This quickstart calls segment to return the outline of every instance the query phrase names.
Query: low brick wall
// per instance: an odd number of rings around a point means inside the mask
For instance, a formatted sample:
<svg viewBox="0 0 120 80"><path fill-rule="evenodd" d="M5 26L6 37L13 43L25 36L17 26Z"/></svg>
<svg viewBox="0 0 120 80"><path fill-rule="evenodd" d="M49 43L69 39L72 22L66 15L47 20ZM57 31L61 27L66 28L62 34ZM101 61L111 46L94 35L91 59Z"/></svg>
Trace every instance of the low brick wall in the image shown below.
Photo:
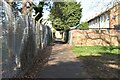
<svg viewBox="0 0 120 80"><path fill-rule="evenodd" d="M116 46L120 45L120 30L71 30L72 38L71 42L72 40L72 45L75 45L88 46L100 45L105 46L113 45Z"/></svg>

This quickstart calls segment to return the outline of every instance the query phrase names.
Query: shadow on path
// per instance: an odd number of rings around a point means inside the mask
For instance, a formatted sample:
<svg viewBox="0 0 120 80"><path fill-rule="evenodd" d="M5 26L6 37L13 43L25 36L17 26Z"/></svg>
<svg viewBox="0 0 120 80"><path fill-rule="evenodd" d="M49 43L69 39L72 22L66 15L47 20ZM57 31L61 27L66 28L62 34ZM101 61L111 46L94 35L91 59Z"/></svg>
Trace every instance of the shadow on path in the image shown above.
<svg viewBox="0 0 120 80"><path fill-rule="evenodd" d="M78 62L71 61L67 62L68 61L64 62L62 61L60 62L56 62L56 64L49 65L36 76L39 78L90 78L86 72L84 68L84 65L82 64L80 64L82 63L78 61Z"/></svg>
<svg viewBox="0 0 120 80"><path fill-rule="evenodd" d="M76 60L76 56L71 52L70 47L68 44L64 44L64 42L61 42L63 41L57 39L57 41L55 41L55 45L53 46L51 55L50 55L48 63L42 70L38 71L37 76L36 74L36 78L90 78L90 77L87 73L81 60L80 62L77 58Z"/></svg>
<svg viewBox="0 0 120 80"><path fill-rule="evenodd" d="M82 60L85 65L85 67L87 70L87 71L90 75L91 76L94 78L108 78L108 80L114 80L109 78L120 78L120 72L119 74L120 70L120 66L119 68L120 64L120 55L119 54L105 53L100 53L99 52L100 56L96 56L90 55L92 56L83 56L77 57L81 60Z"/></svg>
<svg viewBox="0 0 120 80"><path fill-rule="evenodd" d="M48 47L44 50L43 51L39 51L38 57L37 55L34 62L34 65L29 69L27 73L25 73L23 77L28 78L90 78L90 77L87 73L82 62L83 61L78 60L74 54L72 53L70 49L71 49L69 45L68 44L64 44L64 42L63 42L59 39L57 39L53 44L53 45Z"/></svg>

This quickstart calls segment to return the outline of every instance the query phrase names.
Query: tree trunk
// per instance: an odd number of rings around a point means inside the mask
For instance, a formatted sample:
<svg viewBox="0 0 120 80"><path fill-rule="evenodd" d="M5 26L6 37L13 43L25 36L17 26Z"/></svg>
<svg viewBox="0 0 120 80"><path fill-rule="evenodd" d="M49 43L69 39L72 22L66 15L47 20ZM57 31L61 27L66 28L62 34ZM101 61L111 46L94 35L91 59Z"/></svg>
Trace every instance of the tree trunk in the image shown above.
<svg viewBox="0 0 120 80"><path fill-rule="evenodd" d="M26 0L22 0L22 14L25 15L27 10L26 5L27 0L26 2Z"/></svg>

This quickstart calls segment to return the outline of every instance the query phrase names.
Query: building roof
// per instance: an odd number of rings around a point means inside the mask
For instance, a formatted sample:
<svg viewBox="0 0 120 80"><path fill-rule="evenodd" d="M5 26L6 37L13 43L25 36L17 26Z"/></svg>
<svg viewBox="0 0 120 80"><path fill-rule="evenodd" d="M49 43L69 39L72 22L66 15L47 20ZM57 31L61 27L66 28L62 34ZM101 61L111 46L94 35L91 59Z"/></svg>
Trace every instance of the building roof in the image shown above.
<svg viewBox="0 0 120 80"><path fill-rule="evenodd" d="M109 11L110 9L119 4L120 4L120 3L118 3L115 5L111 5L105 8L103 9L105 10L100 11L102 12L96 13L96 14L92 16L85 20L88 22L101 15Z"/></svg>

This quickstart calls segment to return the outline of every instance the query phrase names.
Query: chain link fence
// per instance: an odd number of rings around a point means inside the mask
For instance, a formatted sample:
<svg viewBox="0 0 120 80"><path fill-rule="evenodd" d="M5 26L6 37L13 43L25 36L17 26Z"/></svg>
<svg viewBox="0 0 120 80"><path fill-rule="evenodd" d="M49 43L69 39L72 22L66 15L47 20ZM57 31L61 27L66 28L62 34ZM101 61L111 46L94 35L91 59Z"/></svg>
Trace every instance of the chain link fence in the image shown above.
<svg viewBox="0 0 120 80"><path fill-rule="evenodd" d="M31 65L35 56L37 56L38 52L39 49L43 49L45 48L51 43L52 39L52 35L51 29L47 26L40 24L39 20L37 23L28 13L26 15L22 15L18 10L14 9L14 7L11 7L8 3L3 0L1 1L0 2L0 33L0 55L2 55L0 63L0 66L2 66L2 70L1 73L3 78L10 78L14 76L19 70L24 70Z"/></svg>

